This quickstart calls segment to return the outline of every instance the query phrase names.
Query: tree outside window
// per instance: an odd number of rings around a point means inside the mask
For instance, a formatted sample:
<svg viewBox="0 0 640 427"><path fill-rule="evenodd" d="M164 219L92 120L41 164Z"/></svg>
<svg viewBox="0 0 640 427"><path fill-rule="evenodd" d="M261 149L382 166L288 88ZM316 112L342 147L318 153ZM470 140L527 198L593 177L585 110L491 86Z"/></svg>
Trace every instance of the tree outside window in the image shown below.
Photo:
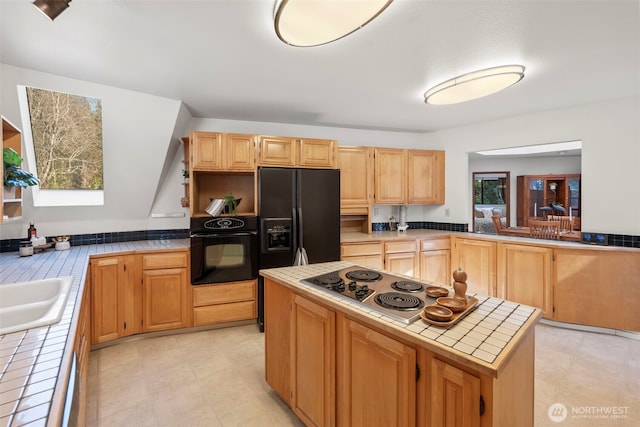
<svg viewBox="0 0 640 427"><path fill-rule="evenodd" d="M62 190L103 190L102 107L101 100L99 99L28 87L26 88L37 171L41 189Z"/></svg>

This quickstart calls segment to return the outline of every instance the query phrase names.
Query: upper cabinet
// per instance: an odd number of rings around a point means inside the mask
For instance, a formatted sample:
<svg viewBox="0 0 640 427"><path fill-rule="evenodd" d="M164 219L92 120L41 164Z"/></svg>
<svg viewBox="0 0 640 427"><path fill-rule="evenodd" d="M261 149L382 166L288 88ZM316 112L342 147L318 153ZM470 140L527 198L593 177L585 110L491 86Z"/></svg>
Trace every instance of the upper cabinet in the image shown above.
<svg viewBox="0 0 640 427"><path fill-rule="evenodd" d="M192 156L192 167L194 171L217 171L221 170L230 171L251 171L255 170L255 136L242 134L227 134L211 132L190 132L190 141Z"/></svg>
<svg viewBox="0 0 640 427"><path fill-rule="evenodd" d="M340 198L342 211L355 208L366 208L373 203L374 167L374 151L372 147L364 147L344 146L338 148L338 167L340 170Z"/></svg>
<svg viewBox="0 0 640 427"><path fill-rule="evenodd" d="M407 158L408 180L407 191L407 204L444 204L445 199L444 195L445 191L444 160L445 158L444 151L426 150L407 150Z"/></svg>
<svg viewBox="0 0 640 427"><path fill-rule="evenodd" d="M375 204L419 204L423 205L444 203L444 164L445 156L444 151L426 150L412 150L385 148L375 148Z"/></svg>
<svg viewBox="0 0 640 427"><path fill-rule="evenodd" d="M406 204L407 168L407 155L406 150L402 149L384 148L375 148L375 193L374 200L376 204Z"/></svg>
<svg viewBox="0 0 640 427"><path fill-rule="evenodd" d="M312 139L304 139L285 137L259 136L258 145L258 165L265 166L296 167L313 168L337 168L337 142L334 140Z"/></svg>

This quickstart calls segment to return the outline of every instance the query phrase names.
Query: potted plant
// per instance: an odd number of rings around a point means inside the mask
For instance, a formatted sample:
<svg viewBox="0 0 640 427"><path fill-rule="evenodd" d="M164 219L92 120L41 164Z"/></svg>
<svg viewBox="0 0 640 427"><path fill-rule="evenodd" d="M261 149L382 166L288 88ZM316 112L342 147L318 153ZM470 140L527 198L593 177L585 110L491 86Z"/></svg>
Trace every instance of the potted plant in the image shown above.
<svg viewBox="0 0 640 427"><path fill-rule="evenodd" d="M225 207L223 211L225 213L235 213L237 207L242 199L236 199L233 195L232 193L228 193L222 197L225 202Z"/></svg>
<svg viewBox="0 0 640 427"><path fill-rule="evenodd" d="M29 172L21 169L20 166L23 160L15 150L7 147L8 148L3 148L3 184L5 188L5 192L13 192L15 195L15 187L25 188L29 186L39 185L39 179Z"/></svg>

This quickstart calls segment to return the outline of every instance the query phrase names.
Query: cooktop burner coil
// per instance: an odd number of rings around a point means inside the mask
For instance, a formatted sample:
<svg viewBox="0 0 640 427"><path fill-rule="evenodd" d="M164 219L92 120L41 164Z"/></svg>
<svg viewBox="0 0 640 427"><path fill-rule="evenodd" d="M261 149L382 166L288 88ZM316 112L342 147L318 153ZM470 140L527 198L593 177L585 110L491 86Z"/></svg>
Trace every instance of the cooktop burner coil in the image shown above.
<svg viewBox="0 0 640 427"><path fill-rule="evenodd" d="M377 303L383 307L390 309L403 311L418 310L423 308L425 304L420 298L405 293L391 292L378 294L375 298L376 303Z"/></svg>
<svg viewBox="0 0 640 427"><path fill-rule="evenodd" d="M405 280L407 281L397 281L392 283L390 286L396 290L408 292L420 292L425 288L422 284L418 282L411 281Z"/></svg>
<svg viewBox="0 0 640 427"><path fill-rule="evenodd" d="M380 280L382 277L381 273L375 271L367 270L354 270L346 273L346 278L357 281L371 282Z"/></svg>

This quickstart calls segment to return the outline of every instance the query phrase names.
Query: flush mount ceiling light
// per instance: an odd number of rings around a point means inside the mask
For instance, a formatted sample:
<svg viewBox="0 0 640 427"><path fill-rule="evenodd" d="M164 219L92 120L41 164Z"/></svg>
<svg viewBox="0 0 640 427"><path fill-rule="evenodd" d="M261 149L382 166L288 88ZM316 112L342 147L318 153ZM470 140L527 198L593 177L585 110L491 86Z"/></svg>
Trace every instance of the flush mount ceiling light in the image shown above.
<svg viewBox="0 0 640 427"><path fill-rule="evenodd" d="M459 103L475 99L495 93L512 85L520 81L524 76L524 71L525 67L520 65L508 65L485 69L461 75L437 85L425 92L425 103L436 105L443 105Z"/></svg>
<svg viewBox="0 0 640 427"><path fill-rule="evenodd" d="M363 27L385 10L394 0L281 0L276 3L275 24L275 32L281 40L290 45L302 47L308 47L322 45L339 39Z"/></svg>
<svg viewBox="0 0 640 427"><path fill-rule="evenodd" d="M69 7L70 0L36 0L32 3L43 13L49 18L53 21L56 17L60 15L65 9Z"/></svg>

